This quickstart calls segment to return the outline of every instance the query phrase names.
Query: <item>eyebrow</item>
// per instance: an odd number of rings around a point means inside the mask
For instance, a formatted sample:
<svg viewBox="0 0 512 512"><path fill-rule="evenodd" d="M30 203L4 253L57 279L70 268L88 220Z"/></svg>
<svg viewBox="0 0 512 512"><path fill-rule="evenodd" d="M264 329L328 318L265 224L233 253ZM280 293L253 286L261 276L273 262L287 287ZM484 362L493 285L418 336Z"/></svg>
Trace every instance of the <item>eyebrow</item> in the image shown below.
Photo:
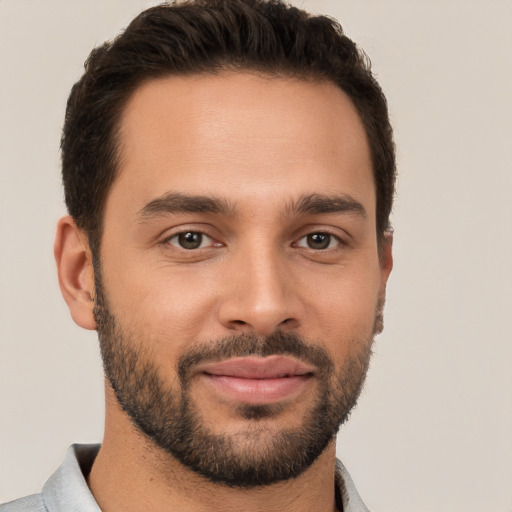
<svg viewBox="0 0 512 512"><path fill-rule="evenodd" d="M201 195L192 195L170 192L147 203L138 213L138 220L143 221L169 214L184 213L205 213L232 216L236 215L236 206L224 199ZM310 194L302 196L286 205L284 212L286 216L343 213L355 214L363 218L367 215L364 206L352 197L347 194L332 196L317 194Z"/></svg>
<svg viewBox="0 0 512 512"><path fill-rule="evenodd" d="M367 214L363 205L351 196L345 194L332 196L317 194L309 194L301 197L297 200L287 205L285 212L287 215L300 214L308 214L312 215L317 214L344 213L355 214L365 219Z"/></svg>
<svg viewBox="0 0 512 512"><path fill-rule="evenodd" d="M168 214L183 213L207 213L228 215L232 216L235 214L233 206L223 199L200 195L191 195L171 192L152 200L141 209L138 214L138 218L142 221Z"/></svg>

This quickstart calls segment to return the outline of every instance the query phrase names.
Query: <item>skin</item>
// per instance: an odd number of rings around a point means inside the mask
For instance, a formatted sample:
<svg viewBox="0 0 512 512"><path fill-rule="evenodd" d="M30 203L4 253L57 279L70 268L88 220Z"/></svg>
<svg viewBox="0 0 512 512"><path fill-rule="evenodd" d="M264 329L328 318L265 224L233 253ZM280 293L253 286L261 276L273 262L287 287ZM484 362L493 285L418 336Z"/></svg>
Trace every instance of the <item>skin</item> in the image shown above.
<svg viewBox="0 0 512 512"><path fill-rule="evenodd" d="M170 77L147 82L136 91L125 108L121 123L121 170L107 197L101 253L103 283L112 312L130 334L144 338L145 347L170 386L177 379L174 364L184 350L194 344L243 332L264 336L278 329L295 332L325 347L338 369L355 349L354 340L372 340L376 308L384 299L386 283L392 267L391 235L387 235L379 258L375 219L376 198L369 149L361 119L348 97L334 85L227 71L217 76ZM335 444L334 440L310 468L293 480L255 489L235 489L213 484L186 468L140 435L121 409L107 383L105 439L87 482L103 511L169 510L194 511L232 510L335 511L333 483ZM68 216L59 221L55 249L61 288L75 322L86 329L96 329L93 313L94 277L87 238ZM252 421L233 414L234 402L223 400L200 377L193 382L195 404L216 432L241 433ZM213 197L228 204L231 211L220 213L150 213L143 209L153 201L175 193ZM283 414L264 420L270 432L300 425L316 394L314 379L286 402ZM363 207L364 211L301 212L289 206L310 195L347 198ZM186 230L206 233L201 249L181 249L176 235ZM309 248L307 234L331 233L331 242L325 250Z"/></svg>

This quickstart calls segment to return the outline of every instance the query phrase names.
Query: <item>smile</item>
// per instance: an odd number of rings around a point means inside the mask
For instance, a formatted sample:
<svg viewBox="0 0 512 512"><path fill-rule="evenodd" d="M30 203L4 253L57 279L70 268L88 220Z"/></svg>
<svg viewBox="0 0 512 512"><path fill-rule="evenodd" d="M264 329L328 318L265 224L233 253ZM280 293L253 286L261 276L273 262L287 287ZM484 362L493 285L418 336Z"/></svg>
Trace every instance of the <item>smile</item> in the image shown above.
<svg viewBox="0 0 512 512"><path fill-rule="evenodd" d="M204 365L201 369L200 376L205 383L210 386L223 398L227 398L240 403L259 405L276 403L285 400L291 400L300 394L313 376L313 368L310 366L291 358L282 356L272 356L264 358L253 357L234 358L223 362Z"/></svg>

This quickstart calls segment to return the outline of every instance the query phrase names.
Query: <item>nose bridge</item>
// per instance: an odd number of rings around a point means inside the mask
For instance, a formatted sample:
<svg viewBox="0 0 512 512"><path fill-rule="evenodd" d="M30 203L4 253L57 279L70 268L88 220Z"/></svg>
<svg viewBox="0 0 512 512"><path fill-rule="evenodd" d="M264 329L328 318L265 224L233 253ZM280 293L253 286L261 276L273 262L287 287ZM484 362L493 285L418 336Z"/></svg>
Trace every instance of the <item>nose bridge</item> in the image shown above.
<svg viewBox="0 0 512 512"><path fill-rule="evenodd" d="M221 321L231 329L244 330L250 330L257 334L264 335L274 332L276 328L298 323L299 317L298 299L295 293L293 280L283 250L267 242L252 245L237 254L232 263L230 291L223 300Z"/></svg>

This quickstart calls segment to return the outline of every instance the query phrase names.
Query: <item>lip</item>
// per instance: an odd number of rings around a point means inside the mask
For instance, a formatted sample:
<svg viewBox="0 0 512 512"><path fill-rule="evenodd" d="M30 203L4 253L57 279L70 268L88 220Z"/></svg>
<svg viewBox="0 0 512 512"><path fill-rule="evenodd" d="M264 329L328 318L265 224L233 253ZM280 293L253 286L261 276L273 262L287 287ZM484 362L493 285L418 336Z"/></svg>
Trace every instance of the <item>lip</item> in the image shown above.
<svg viewBox="0 0 512 512"><path fill-rule="evenodd" d="M292 358L284 356L275 356L263 357L252 356L248 357L234 358L225 361L203 365L199 370L203 381L213 388L223 398L228 398L240 403L255 404L269 404L292 399L300 394L313 375L313 367Z"/></svg>

